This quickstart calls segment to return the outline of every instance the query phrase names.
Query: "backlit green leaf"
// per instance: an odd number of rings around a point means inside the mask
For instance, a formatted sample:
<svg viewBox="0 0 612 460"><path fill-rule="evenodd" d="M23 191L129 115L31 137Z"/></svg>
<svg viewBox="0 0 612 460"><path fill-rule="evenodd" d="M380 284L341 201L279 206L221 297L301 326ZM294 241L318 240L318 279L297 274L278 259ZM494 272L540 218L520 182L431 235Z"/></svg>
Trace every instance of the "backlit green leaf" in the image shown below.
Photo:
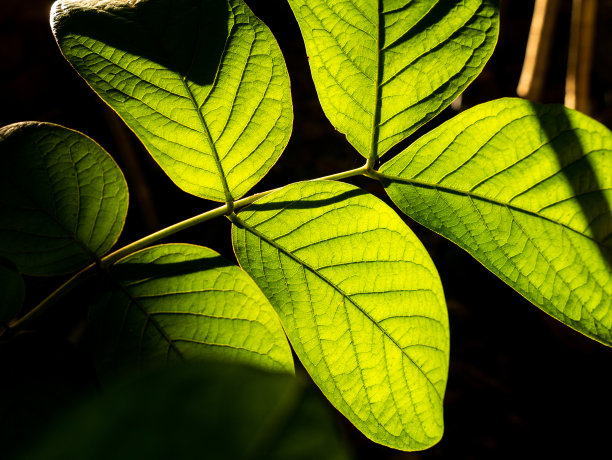
<svg viewBox="0 0 612 460"><path fill-rule="evenodd" d="M359 0L343 1L311 0L289 0L304 37L314 82L324 111L332 123L363 156L376 158L405 138L451 103L479 73L490 56L496 43L498 26L498 0L471 0L457 1L435 0Z"/></svg>
<svg viewBox="0 0 612 460"><path fill-rule="evenodd" d="M113 0L59 0L52 9L52 25L57 40L64 55L100 97L112 107L138 136L161 167L180 188L199 197L220 201L241 196L260 180L280 156L290 137L293 116L288 75L280 49L270 31L241 0L139 0L120 2Z"/></svg>
<svg viewBox="0 0 612 460"><path fill-rule="evenodd" d="M128 191L122 172L111 157L96 143L82 134L59 126L46 123L24 122L0 128L0 227L0 255L12 261L22 273L33 275L51 275L71 272L92 262L105 253L114 245L122 230L128 208Z"/></svg>
<svg viewBox="0 0 612 460"><path fill-rule="evenodd" d="M249 460L344 460L348 458L333 419L320 400L306 390L303 383L293 377L225 363L184 364L153 372L107 387L104 393L86 402L50 425L47 433L30 443L26 455L15 458L34 460L130 460L137 459L160 460L174 459ZM294 441L294 446L288 446L288 441Z"/></svg>
<svg viewBox="0 0 612 460"><path fill-rule="evenodd" d="M0 326L6 323L15 317L19 312L23 303L25 292L25 285L22 277L14 265L5 259L0 258Z"/></svg>
<svg viewBox="0 0 612 460"><path fill-rule="evenodd" d="M195 358L214 358L257 365L264 368L293 373L293 362L290 348L277 316L262 292L248 275L215 252L208 248L184 244L171 244L148 248L124 258L111 268L109 288L90 309L90 326L95 357L99 371L107 375L125 369Z"/></svg>
<svg viewBox="0 0 612 460"><path fill-rule="evenodd" d="M376 442L404 450L424 449L440 439L443 429L442 399L444 395L448 368L449 337L446 306L438 274L429 256L415 235L389 207L376 198L351 185L318 180L290 185L261 199L239 214L233 229L233 245L240 264L255 279L278 313L295 351L314 380L334 405L367 436Z"/></svg>
<svg viewBox="0 0 612 460"><path fill-rule="evenodd" d="M464 248L490 270L540 308L575 329L608 345L612 343L612 133L602 125L579 113L557 106L543 106L516 99L506 99L483 104L463 113L425 136L380 169L391 178L382 180L391 198L406 214Z"/></svg>

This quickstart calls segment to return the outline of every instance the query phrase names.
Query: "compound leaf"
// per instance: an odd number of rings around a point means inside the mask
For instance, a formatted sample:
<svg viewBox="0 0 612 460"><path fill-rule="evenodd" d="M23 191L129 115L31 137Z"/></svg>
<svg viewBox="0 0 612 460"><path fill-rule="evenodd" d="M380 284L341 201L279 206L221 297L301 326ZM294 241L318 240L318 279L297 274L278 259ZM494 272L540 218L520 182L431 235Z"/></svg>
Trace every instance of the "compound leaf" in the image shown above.
<svg viewBox="0 0 612 460"><path fill-rule="evenodd" d="M25 122L0 127L0 247L0 255L14 263L22 273L30 275L52 275L72 272L94 261L112 247L121 233L128 208L128 191L122 172L111 157L97 143L80 133L49 123Z"/></svg>
<svg viewBox="0 0 612 460"><path fill-rule="evenodd" d="M304 37L314 82L324 111L332 123L364 157L377 158L448 106L479 73L492 53L497 39L498 23L498 8L496 0L443 1L439 0L357 0L345 1L309 0L289 0Z"/></svg>
<svg viewBox="0 0 612 460"><path fill-rule="evenodd" d="M52 11L53 30L63 54L100 97L118 113L142 141L153 157L174 182L186 192L208 199L220 201L241 196L260 180L280 156L290 137L293 116L288 75L282 54L270 31L241 0L140 0L125 2L110 0L60 0L54 4Z"/></svg>
<svg viewBox="0 0 612 460"><path fill-rule="evenodd" d="M105 392L77 407L48 426L48 430L26 445L26 455L14 458L49 460L84 459L93 460L145 458L151 460L202 458L212 459L277 460L345 460L349 458L333 419L323 402L307 391L304 384L294 377L226 363L209 362L185 364L155 371L106 387Z"/></svg>
<svg viewBox="0 0 612 460"><path fill-rule="evenodd" d="M612 346L612 134L608 129L584 115L560 106L543 106L516 99L506 99L483 104L463 113L429 133L381 168L383 182L389 195L403 212L462 247L494 273L541 309L573 328L605 344Z"/></svg>
<svg viewBox="0 0 612 460"><path fill-rule="evenodd" d="M90 312L90 326L93 347L98 369L102 375L110 375L126 369L193 358L215 358L252 364L265 368L293 373L293 363L290 348L277 316L270 304L252 279L242 270L208 248L184 244L170 244L148 248L122 259L111 268L109 289L92 305Z"/></svg>
<svg viewBox="0 0 612 460"><path fill-rule="evenodd" d="M290 185L257 201L234 219L233 244L239 263L259 285L277 311L295 351L307 370L326 396L357 428L374 441L403 450L424 449L439 441L443 430L442 404L448 372L449 335L446 306L438 274L429 256L415 235L390 208L381 201L353 186L337 182L317 181Z"/></svg>

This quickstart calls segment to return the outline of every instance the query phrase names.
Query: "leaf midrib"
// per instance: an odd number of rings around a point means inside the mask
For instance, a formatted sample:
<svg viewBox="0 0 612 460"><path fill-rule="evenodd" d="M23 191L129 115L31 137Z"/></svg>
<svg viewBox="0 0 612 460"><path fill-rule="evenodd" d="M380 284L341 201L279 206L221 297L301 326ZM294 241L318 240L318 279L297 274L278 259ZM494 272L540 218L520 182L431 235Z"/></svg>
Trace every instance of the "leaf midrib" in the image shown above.
<svg viewBox="0 0 612 460"><path fill-rule="evenodd" d="M166 67L168 71L176 75L181 82L194 109L198 116L199 121L202 127L202 133L211 151L226 200L227 203L234 202L220 158L206 122L203 117L200 107L197 102L193 93L186 82L187 75L192 70L195 59L195 47L194 52L189 70L185 75ZM172 61L166 53L156 34L152 33L146 23L139 21L128 19L112 11L105 10L105 13L109 13L122 18L138 25L148 32L149 38L156 44L159 51L170 62ZM227 37L215 74L215 78L207 95L205 101L212 91L217 81L218 74L227 49L227 45L231 34L231 30ZM201 30L201 25L199 22L197 30L199 36ZM143 80L140 75L135 75L138 79ZM180 124L176 120L172 120L172 122ZM113 62L114 66L118 64ZM160 88L165 91L167 90Z"/></svg>
<svg viewBox="0 0 612 460"><path fill-rule="evenodd" d="M185 89L194 109L198 116L199 121L202 127L202 132L208 145L211 150L227 203L233 202L233 198L222 166L220 158L204 117L192 91L186 81L187 76L193 67L195 59L196 49L195 46L190 67L186 75L182 75L177 71L173 71L169 67L168 70L176 75ZM218 74L226 52L229 39L231 35L231 30L227 37L218 63L213 82L205 99L206 100L217 82ZM162 54L164 49L156 34L151 33L146 24L142 24L142 27L149 32L149 35L158 46ZM197 31L199 36L201 29L201 23L198 23ZM168 56L164 56L171 62Z"/></svg>
<svg viewBox="0 0 612 460"><path fill-rule="evenodd" d="M382 172L378 172L376 175L385 187L385 181L393 182L397 182L413 186L418 188L433 189L450 194L463 196L482 201L498 206L517 211L531 216L536 217L560 226L594 242L599 247L608 249L612 249L611 247L597 240L593 237L585 234L578 230L568 225L528 209L481 195L475 193L438 184L434 184L393 175Z"/></svg>
<svg viewBox="0 0 612 460"><path fill-rule="evenodd" d="M381 47L381 39L382 29L381 25L382 17L382 0L377 0L377 20L375 25L376 27L376 77L373 83L374 85L374 101L375 105L373 114L372 115L372 122L370 136L370 150L368 158L368 163L372 165L377 161L379 156L378 151L378 142L380 131L380 122L382 101L381 100L382 86L380 83L382 79L383 73L381 62L381 56L382 52Z"/></svg>
<svg viewBox="0 0 612 460"><path fill-rule="evenodd" d="M99 262L100 260L97 254L91 250L85 243L79 239L77 234L73 232L64 225L62 221L57 218L57 216L51 213L32 195L22 188L9 177L5 176L15 189L20 190L23 195L28 197L38 208L32 209L35 211L41 212L47 216L51 220L57 224L59 228L63 230L68 238L64 237L63 238L74 241L80 247L84 254L90 258L90 262ZM57 203L54 198L53 200L54 209ZM78 227L79 223L77 218L77 221L75 225ZM76 194L80 197L80 192ZM85 264L79 266L79 268L85 265Z"/></svg>
<svg viewBox="0 0 612 460"><path fill-rule="evenodd" d="M124 286L120 279L117 278L114 274L107 270L106 274L110 279L128 299L131 304L135 305L146 318L143 332L149 322L153 324L155 328L162 337L168 344L170 348L174 350L181 359L185 359L181 351L177 347L171 337L167 335L164 330L150 312L140 303L138 298L133 295L128 288ZM139 343L139 347L142 347L142 338ZM139 353L139 361L143 361L142 359ZM125 309L129 311L129 304Z"/></svg>
<svg viewBox="0 0 612 460"><path fill-rule="evenodd" d="M197 114L202 127L204 136L208 145L212 152L215 163L225 196L227 202L233 202L233 198L229 188L220 158L215 145L210 134L207 124L203 117L193 93L187 84L185 80L186 77L176 73L179 77L188 94L194 109ZM214 85L214 82L211 90Z"/></svg>
<svg viewBox="0 0 612 460"><path fill-rule="evenodd" d="M237 216L234 217L237 224L250 232L261 240L265 241L279 251L286 255L300 265L308 270L323 281L340 294L346 299L387 337L414 366L424 376L426 380L436 393L441 403L443 399L435 385L428 376L406 352L402 346L390 335L388 331L377 322L355 301L339 287L326 277L308 264L282 247L274 241L264 235L253 227L247 224L244 220Z"/></svg>
<svg viewBox="0 0 612 460"><path fill-rule="evenodd" d="M382 88L404 71L418 59L425 55L432 53L439 48L463 27L471 21L476 15L480 9L480 7L471 15L445 40L437 44L434 48L419 55L388 79L383 82L383 69L381 63L381 57L382 53L393 47L397 41L386 46L382 46L382 34L385 28L380 26L384 16L387 12L383 11L382 0L377 0L376 43L376 77L374 80L374 101L375 105L372 120L370 139L369 163L373 164L387 151L379 152L379 141L380 131L383 124L388 122L388 120L381 124ZM430 14L437 4L433 3L421 16L414 24L401 35L400 39L413 29ZM404 112L411 108L416 104L405 108ZM366 15L362 13L365 18L367 19Z"/></svg>

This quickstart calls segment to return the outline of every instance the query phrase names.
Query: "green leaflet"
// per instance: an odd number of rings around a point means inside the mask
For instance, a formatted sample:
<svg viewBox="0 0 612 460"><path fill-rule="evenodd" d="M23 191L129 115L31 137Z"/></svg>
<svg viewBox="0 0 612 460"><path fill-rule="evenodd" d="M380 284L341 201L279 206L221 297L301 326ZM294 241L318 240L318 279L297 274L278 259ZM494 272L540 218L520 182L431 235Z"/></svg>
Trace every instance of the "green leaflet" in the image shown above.
<svg viewBox="0 0 612 460"><path fill-rule="evenodd" d="M450 104L480 72L493 51L497 39L498 23L498 0L468 0L460 1L424 0L358 0L331 2L324 0L289 0L304 37L313 77L322 107L332 123L364 157L375 159L404 139Z"/></svg>
<svg viewBox="0 0 612 460"><path fill-rule="evenodd" d="M0 248L0 255L12 261L22 273L30 275L52 275L72 272L94 261L112 247L121 233L128 208L128 189L121 171L111 157L96 143L82 134L57 125L33 122L11 124L0 129Z"/></svg>
<svg viewBox="0 0 612 460"><path fill-rule="evenodd" d="M0 258L0 327L15 317L20 311L25 295L25 285L22 277L14 265L5 259Z"/></svg>
<svg viewBox="0 0 612 460"><path fill-rule="evenodd" d="M306 392L302 383L293 377L225 363L185 364L154 372L106 388L104 393L86 402L49 426L49 430L26 446L28 454L14 458L34 460L123 460L144 459L153 460L182 459L305 460L346 460L348 456L328 410L316 396Z"/></svg>
<svg viewBox="0 0 612 460"><path fill-rule="evenodd" d="M64 55L89 84L125 121L138 136L161 167L180 188L199 197L220 201L239 198L258 182L278 159L290 137L293 116L288 75L280 49L270 31L241 0L140 0L125 2L110 0L60 0L53 5L52 24L55 36Z"/></svg>
<svg viewBox="0 0 612 460"><path fill-rule="evenodd" d="M517 99L504 99L480 105L463 113L426 135L381 168L382 173L391 177L381 178L389 195L403 212L464 248L490 270L540 308L575 329L608 345L612 344L612 152L612 133L594 120L561 106L544 106Z"/></svg>
<svg viewBox="0 0 612 460"><path fill-rule="evenodd" d="M448 372L449 335L446 306L438 274L428 254L413 233L386 204L353 186L338 182L318 181L292 184L259 200L234 218L233 245L240 264L255 280L269 299L279 315L295 351L310 374L327 398L363 433L376 442L404 450L424 449L438 441L443 433L442 403Z"/></svg>
<svg viewBox="0 0 612 460"><path fill-rule="evenodd" d="M251 364L268 369L293 373L293 362L290 348L277 317L268 301L248 275L212 250L204 247L182 244L169 244L152 247L133 254L121 260L111 268L109 289L100 296L90 310L90 327L93 347L98 369L103 374L112 374L124 368L179 361L185 358L214 358Z"/></svg>

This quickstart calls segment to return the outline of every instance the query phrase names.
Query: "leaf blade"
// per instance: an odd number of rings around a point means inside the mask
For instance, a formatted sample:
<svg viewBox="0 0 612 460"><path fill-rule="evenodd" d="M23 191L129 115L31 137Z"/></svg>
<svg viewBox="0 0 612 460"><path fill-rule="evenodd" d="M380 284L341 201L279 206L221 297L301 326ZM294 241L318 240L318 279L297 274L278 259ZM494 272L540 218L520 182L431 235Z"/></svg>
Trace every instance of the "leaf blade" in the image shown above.
<svg viewBox="0 0 612 460"><path fill-rule="evenodd" d="M367 436L378 443L405 450L423 449L437 441L442 433L442 405L448 366L448 324L442 290L434 266L418 240L395 214L380 201L347 184L320 181L294 184L267 196L242 212L232 230L234 249L240 264L260 286L278 313L296 353L317 384L336 407ZM373 362L372 356L385 356L384 362Z"/></svg>
<svg viewBox="0 0 612 460"><path fill-rule="evenodd" d="M479 73L492 53L497 38L498 22L497 1L477 0L465 2L445 2L429 0L415 2L367 1L336 2L289 0L299 24L305 41L314 82L324 111L336 129L346 134L348 140L363 157L376 159L433 117L452 102Z"/></svg>
<svg viewBox="0 0 612 460"><path fill-rule="evenodd" d="M274 460L288 459L305 460L311 459L344 460L351 458L342 440L334 418L318 394L311 393L300 380L293 377L229 363L205 362L179 365L116 382L56 419L41 434L25 444L21 458L50 460L54 459L87 458L92 460L145 458L162 460L171 457L181 459L202 457L203 445L206 458L250 459L263 458ZM73 435L76 441L69 443L63 442L67 434Z"/></svg>
<svg viewBox="0 0 612 460"><path fill-rule="evenodd" d="M30 275L51 275L69 273L95 261L112 247L122 231L128 207L128 191L122 172L108 153L92 140L82 134L57 125L47 123L25 122L6 126L0 129L0 204L3 210L0 216L0 255L12 261L22 273Z"/></svg>
<svg viewBox="0 0 612 460"><path fill-rule="evenodd" d="M289 139L293 117L288 75L280 49L270 31L241 0L207 2L203 0L181 0L180 6L168 0L153 1L145 0L122 5L112 1L92 2L62 0L55 3L52 12L52 26L62 53L98 95L118 113L141 140L155 160L175 183L186 192L211 200L224 201L241 197L265 175L281 154Z"/></svg>
<svg viewBox="0 0 612 460"><path fill-rule="evenodd" d="M612 153L612 136L609 130L587 117L559 106L544 106L515 99L506 99L483 104L463 113L425 136L380 169L387 192L401 210L422 224L448 238L466 250L490 270L541 309L578 331L605 344L612 344L612 281L610 277L611 252L609 237L612 227L610 216Z"/></svg>
<svg viewBox="0 0 612 460"><path fill-rule="evenodd" d="M152 247L133 254L117 262L111 270L111 284L104 295L93 304L90 310L90 328L93 337L92 344L100 373L110 375L137 365L156 365L189 359L213 358L246 363L268 369L293 373L293 363L290 349L275 313L259 289L245 273L208 248L184 244L171 244Z"/></svg>

